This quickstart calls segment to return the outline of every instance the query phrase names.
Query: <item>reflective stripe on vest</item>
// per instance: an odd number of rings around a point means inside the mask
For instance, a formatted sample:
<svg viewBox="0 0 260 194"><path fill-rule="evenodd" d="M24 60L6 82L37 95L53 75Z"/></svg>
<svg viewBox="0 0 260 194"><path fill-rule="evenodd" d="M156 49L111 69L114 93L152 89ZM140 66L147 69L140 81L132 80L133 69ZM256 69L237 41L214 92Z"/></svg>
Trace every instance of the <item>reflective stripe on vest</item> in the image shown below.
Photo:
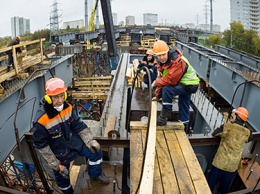
<svg viewBox="0 0 260 194"><path fill-rule="evenodd" d="M186 72L181 79L180 82L181 83L184 85L195 85L199 84L199 79L196 75L196 73L192 66L190 64L188 60L183 56L180 58L186 62L187 65L188 63L188 68Z"/></svg>

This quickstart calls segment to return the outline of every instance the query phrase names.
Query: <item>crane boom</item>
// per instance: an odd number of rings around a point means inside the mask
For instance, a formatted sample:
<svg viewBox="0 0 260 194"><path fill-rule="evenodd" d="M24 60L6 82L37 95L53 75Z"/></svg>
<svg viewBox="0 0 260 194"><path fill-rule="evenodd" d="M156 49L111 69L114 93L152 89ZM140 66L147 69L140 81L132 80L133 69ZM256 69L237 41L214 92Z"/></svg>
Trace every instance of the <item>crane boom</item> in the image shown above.
<svg viewBox="0 0 260 194"><path fill-rule="evenodd" d="M95 29L94 20L96 13L98 2L98 0L96 0L95 3L94 8L92 10L90 20L89 19L88 31L94 31Z"/></svg>

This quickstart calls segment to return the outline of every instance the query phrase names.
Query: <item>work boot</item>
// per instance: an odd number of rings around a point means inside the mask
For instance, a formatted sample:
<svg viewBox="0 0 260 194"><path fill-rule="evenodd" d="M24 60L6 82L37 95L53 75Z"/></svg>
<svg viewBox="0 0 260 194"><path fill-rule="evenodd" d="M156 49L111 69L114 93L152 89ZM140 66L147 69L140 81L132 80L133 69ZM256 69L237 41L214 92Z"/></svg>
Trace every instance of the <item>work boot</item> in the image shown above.
<svg viewBox="0 0 260 194"><path fill-rule="evenodd" d="M170 118L172 110L171 112L171 110L163 109L162 109L159 116L157 118L157 126L165 126L167 123L168 118Z"/></svg>
<svg viewBox="0 0 260 194"><path fill-rule="evenodd" d="M10 66L7 67L7 72L10 72Z"/></svg>
<svg viewBox="0 0 260 194"><path fill-rule="evenodd" d="M102 174L95 178L90 178L93 180L98 180L100 183L105 184L109 184L110 182L108 177L106 177L106 176L103 172Z"/></svg>

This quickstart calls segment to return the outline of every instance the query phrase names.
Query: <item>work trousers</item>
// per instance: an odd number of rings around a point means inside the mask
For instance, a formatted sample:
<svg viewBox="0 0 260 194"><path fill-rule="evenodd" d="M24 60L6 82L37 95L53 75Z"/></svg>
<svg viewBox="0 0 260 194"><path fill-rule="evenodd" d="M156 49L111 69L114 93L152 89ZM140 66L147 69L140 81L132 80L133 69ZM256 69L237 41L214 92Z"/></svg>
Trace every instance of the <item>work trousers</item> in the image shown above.
<svg viewBox="0 0 260 194"><path fill-rule="evenodd" d="M230 185L236 173L237 172L229 172L219 169L214 166L213 166L208 175L208 183L212 192L213 192L215 186L219 181L219 186L218 193L225 194L228 192Z"/></svg>
<svg viewBox="0 0 260 194"><path fill-rule="evenodd" d="M9 69L12 63L13 65L13 58L12 53L8 53L7 56L8 54L8 67Z"/></svg>
<svg viewBox="0 0 260 194"><path fill-rule="evenodd" d="M179 111L178 115L180 123L181 122L186 126L188 125L189 121L190 114L189 111L190 103L191 93L188 92L183 85L179 84L178 85L172 86L163 86L161 89L161 93L163 109L172 110L172 102L174 97L178 95L179 96L178 101L178 105Z"/></svg>
<svg viewBox="0 0 260 194"><path fill-rule="evenodd" d="M84 145L83 149L77 154L80 156L82 156L88 158L88 173L90 177L91 178L95 178L102 174L102 149L99 150L101 151L94 153L93 153ZM67 179L62 176L58 171L53 170L55 176L55 180L57 184L61 191L65 194L73 194L73 189L70 183L70 178ZM70 163L64 164L64 167L65 165L68 170L70 166L70 165Z"/></svg>

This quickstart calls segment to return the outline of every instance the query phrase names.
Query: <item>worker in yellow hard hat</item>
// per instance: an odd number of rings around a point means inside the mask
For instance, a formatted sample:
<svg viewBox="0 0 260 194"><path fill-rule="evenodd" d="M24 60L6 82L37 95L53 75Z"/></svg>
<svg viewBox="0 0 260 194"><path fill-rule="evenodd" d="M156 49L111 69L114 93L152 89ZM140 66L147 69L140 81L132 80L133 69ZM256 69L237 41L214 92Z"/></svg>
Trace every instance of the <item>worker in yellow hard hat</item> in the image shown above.
<svg viewBox="0 0 260 194"><path fill-rule="evenodd" d="M212 136L220 137L221 141L219 147L215 156L212 163L212 167L208 175L208 181L211 191L213 192L216 185L219 181L219 189L217 187L218 193L225 194L229 192L229 187L236 173L236 170L241 167L242 153L244 149L244 144L252 140L252 132L248 128L244 127L246 121L248 117L248 111L244 107L240 107L233 110L233 119L232 123L226 123L222 125L218 128L213 131Z"/></svg>
<svg viewBox="0 0 260 194"><path fill-rule="evenodd" d="M12 49L8 50L6 52L7 56L8 54L8 59L7 72L9 72L12 64L13 69L14 67L13 56ZM8 47L16 45L20 43L20 36L18 36L16 37L10 41L8 45L6 46ZM21 53L22 51L20 47L17 47L16 49L16 53Z"/></svg>
<svg viewBox="0 0 260 194"><path fill-rule="evenodd" d="M154 43L153 50L158 59L158 65L157 65L160 77L159 77L153 82L152 87L157 87L155 100L162 98L162 109L160 114L157 120L157 125L166 125L167 119L171 116L172 108L172 102L174 97L178 96L179 115L179 119L184 125L186 129L188 127L190 114L189 112L190 108L190 102L191 94L196 92L200 81L196 74L196 73L192 66L189 62L182 54L180 50L170 49L166 43L166 42L159 40Z"/></svg>
<svg viewBox="0 0 260 194"><path fill-rule="evenodd" d="M97 180L104 184L109 184L109 180L102 171L102 151L99 143L93 139L91 132L87 125L82 121L80 119L70 103L66 103L67 96L66 87L63 80L59 78L52 78L46 82L46 94L42 102L43 106L37 113L34 120L33 145L42 155L49 165L53 170L56 182L58 186L63 193L73 193L73 189L70 183L69 172L71 162L79 156L87 157L88 165L88 173L91 179Z"/></svg>
<svg viewBox="0 0 260 194"><path fill-rule="evenodd" d="M152 49L148 49L146 52L146 54L140 62L138 66L139 70L140 69L145 66L146 67L148 68L151 80L151 84L157 77L157 68L156 66L157 62L154 56L154 53ZM143 82L148 85L149 83L148 74L144 70L141 72L144 72Z"/></svg>

